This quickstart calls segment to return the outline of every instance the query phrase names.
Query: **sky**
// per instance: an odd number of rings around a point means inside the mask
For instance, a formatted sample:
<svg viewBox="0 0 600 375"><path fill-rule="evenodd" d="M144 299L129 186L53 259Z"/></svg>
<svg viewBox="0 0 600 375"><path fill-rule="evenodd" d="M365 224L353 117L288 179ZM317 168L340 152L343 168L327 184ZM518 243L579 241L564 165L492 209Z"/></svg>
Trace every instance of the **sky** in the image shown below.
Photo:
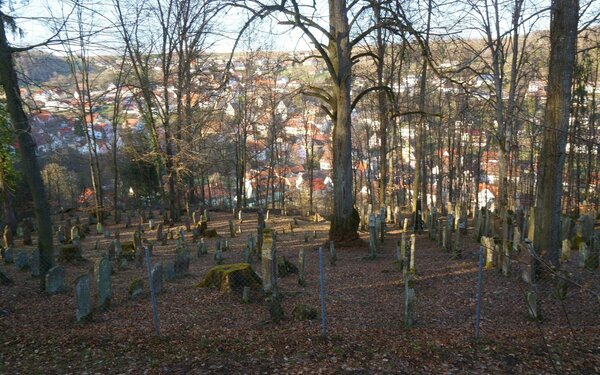
<svg viewBox="0 0 600 375"><path fill-rule="evenodd" d="M11 37L11 44L19 47L41 43L49 39L53 34L49 27L48 19L52 13L61 15L61 5L68 10L67 2L59 0L14 0L13 9L9 10L7 5L3 6L3 10L16 17L18 26L24 33L23 38L16 36ZM262 28L253 28L252 35L245 38L246 42L239 43L238 50L246 48L250 39L254 45L255 49L258 41L262 41L263 47L275 50L305 50L310 49L310 45L299 30L292 30L286 26L281 26L273 22L264 22ZM230 11L220 17L224 20L218 25L225 29L224 35L214 36L213 46L209 49L213 52L230 52L234 44L234 40L246 19L239 13ZM269 39L271 32L279 33L273 37ZM96 5L100 1L94 1ZM112 9L108 5L106 9ZM111 10L105 13L110 14Z"/></svg>

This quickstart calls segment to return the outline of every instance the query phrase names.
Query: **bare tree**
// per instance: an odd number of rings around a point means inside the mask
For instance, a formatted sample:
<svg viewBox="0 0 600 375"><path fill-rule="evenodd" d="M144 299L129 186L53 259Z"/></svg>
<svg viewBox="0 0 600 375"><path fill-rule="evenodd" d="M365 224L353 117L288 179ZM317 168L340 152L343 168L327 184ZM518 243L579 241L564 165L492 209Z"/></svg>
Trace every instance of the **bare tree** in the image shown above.
<svg viewBox="0 0 600 375"><path fill-rule="evenodd" d="M571 105L571 91L577 39L577 29L579 17L579 0L553 0L550 33L550 57L548 79L548 93L545 114L545 127L543 133L540 166L540 174L537 201L537 206L542 210L541 223L539 230L540 248L544 257L554 266L559 267L560 245L560 215L564 160Z"/></svg>
<svg viewBox="0 0 600 375"><path fill-rule="evenodd" d="M10 115L10 119L20 145L20 150L23 171L33 199L35 216L38 224L38 246L40 253L40 275L45 275L54 263L53 254L52 227L49 206L41 173L36 154L36 145L31 134L31 127L23 107L16 70L14 63L14 55L27 49L10 47L7 37L6 27L13 32L18 31L14 20L11 16L0 11L0 81L7 100L7 110ZM45 277L41 276L40 281L41 288L45 287ZM0 6L4 2L0 1ZM30 49L35 47L27 47Z"/></svg>

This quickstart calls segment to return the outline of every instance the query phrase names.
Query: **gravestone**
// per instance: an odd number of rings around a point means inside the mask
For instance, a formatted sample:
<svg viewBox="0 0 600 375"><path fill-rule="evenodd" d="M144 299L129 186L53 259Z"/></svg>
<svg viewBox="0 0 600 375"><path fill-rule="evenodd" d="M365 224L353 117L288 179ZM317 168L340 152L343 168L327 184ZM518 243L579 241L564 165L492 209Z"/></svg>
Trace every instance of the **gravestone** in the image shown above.
<svg viewBox="0 0 600 375"><path fill-rule="evenodd" d="M184 250L181 250L176 253L175 263L174 264L175 270L175 274L177 278L184 277L189 271L190 258L188 252Z"/></svg>
<svg viewBox="0 0 600 375"><path fill-rule="evenodd" d="M136 299L142 295L144 290L144 283L142 279L138 278L135 278L131 283L128 290L128 298L132 300Z"/></svg>
<svg viewBox="0 0 600 375"><path fill-rule="evenodd" d="M39 249L35 248L32 252L31 257L31 265L30 265L32 277L39 277L40 275L40 254Z"/></svg>
<svg viewBox="0 0 600 375"><path fill-rule="evenodd" d="M578 267L582 268L585 267L587 261L589 256L589 250L588 245L584 242L580 242L579 244L578 263Z"/></svg>
<svg viewBox="0 0 600 375"><path fill-rule="evenodd" d="M23 244L24 246L28 246L32 245L32 238L31 229L30 225L24 225L23 230Z"/></svg>
<svg viewBox="0 0 600 375"><path fill-rule="evenodd" d="M443 227L442 232L442 246L444 250L444 251L448 251L450 248L451 247L450 244L451 241L450 236L451 231L449 225L447 225Z"/></svg>
<svg viewBox="0 0 600 375"><path fill-rule="evenodd" d="M65 244L66 242L66 238L63 227L59 227L58 231L56 232L56 236L59 243L61 244Z"/></svg>
<svg viewBox="0 0 600 375"><path fill-rule="evenodd" d="M267 292L271 291L272 285L271 286L272 281L273 267L273 255L272 250L273 246L273 242L271 229L265 227L264 232L264 236L262 249L261 254L262 278L263 286L263 290Z"/></svg>
<svg viewBox="0 0 600 375"><path fill-rule="evenodd" d="M534 248L532 242L527 239L523 242L526 251L523 257L522 274L522 280L527 283L531 284L535 283L536 279L537 267L537 261Z"/></svg>
<svg viewBox="0 0 600 375"><path fill-rule="evenodd" d="M45 284L47 294L54 294L63 292L65 289L65 269L61 266L55 266L49 269L45 277L46 277Z"/></svg>
<svg viewBox="0 0 600 375"><path fill-rule="evenodd" d="M164 266L164 280L168 282L174 280L176 275L175 272L175 267L173 262L166 262Z"/></svg>
<svg viewBox="0 0 600 375"><path fill-rule="evenodd" d="M83 322L87 321L91 318L92 312L92 301L90 287L90 278L88 274L85 274L80 276L76 279L75 284L76 303L77 307L76 312L76 318L77 322Z"/></svg>
<svg viewBox="0 0 600 375"><path fill-rule="evenodd" d="M515 254L519 252L519 245L522 239L521 233L519 225L515 226L513 232L512 251Z"/></svg>
<svg viewBox="0 0 600 375"><path fill-rule="evenodd" d="M244 263L251 263L252 261L252 253L249 247L247 246L246 246L243 252L243 257Z"/></svg>
<svg viewBox="0 0 600 375"><path fill-rule="evenodd" d="M96 234L98 235L102 235L104 233L103 226L101 222L98 222L96 225Z"/></svg>
<svg viewBox="0 0 600 375"><path fill-rule="evenodd" d="M97 296L97 304L98 308L103 309L109 307L112 297L111 269L111 265L107 258L103 257L96 262L94 272L96 280Z"/></svg>
<svg viewBox="0 0 600 375"><path fill-rule="evenodd" d="M163 288L163 269L162 264L159 262L154 265L154 266L151 272L151 276L152 282L154 289L157 294L162 292Z"/></svg>
<svg viewBox="0 0 600 375"><path fill-rule="evenodd" d="M135 254L136 267L142 267L143 263L144 256L144 252L142 240L142 236L141 231L137 230L133 232L133 242Z"/></svg>
<svg viewBox="0 0 600 375"><path fill-rule="evenodd" d="M79 229L77 226L73 226L71 229L70 233L70 237L71 241L77 240L81 238L80 237Z"/></svg>
<svg viewBox="0 0 600 375"><path fill-rule="evenodd" d="M7 247L9 248L2 248L1 250L1 254L5 264L11 264L14 262L13 251L12 247Z"/></svg>
<svg viewBox="0 0 600 375"><path fill-rule="evenodd" d="M561 260L565 262L566 262L570 261L571 257L571 241L567 238L566 238L562 241L561 254Z"/></svg>
<svg viewBox="0 0 600 375"><path fill-rule="evenodd" d="M568 216L562 216L561 219L561 241L563 241L566 239L571 239L572 225L573 224L572 219Z"/></svg>
<svg viewBox="0 0 600 375"><path fill-rule="evenodd" d="M199 224L195 224L193 228L192 235L192 242L197 242L200 237L201 237L202 233L202 232L201 228Z"/></svg>
<svg viewBox="0 0 600 375"><path fill-rule="evenodd" d="M104 233L104 238L106 239L110 239L111 233L109 230L105 230Z"/></svg>
<svg viewBox="0 0 600 375"><path fill-rule="evenodd" d="M21 251L17 255L15 260L15 264L20 271L22 271L29 270L30 266L29 258L26 253L25 253Z"/></svg>
<svg viewBox="0 0 600 375"><path fill-rule="evenodd" d="M114 241L113 239L113 246L115 254L115 258L116 260L120 260L122 257L123 251L121 243L119 239L117 237Z"/></svg>
<svg viewBox="0 0 600 375"><path fill-rule="evenodd" d="M200 257L208 254L208 250L205 243L203 241L197 243L197 257Z"/></svg>
<svg viewBox="0 0 600 375"><path fill-rule="evenodd" d="M536 293L533 291L528 291L526 297L527 310L529 317L533 320L541 320L542 318L540 310L540 302L538 298Z"/></svg>

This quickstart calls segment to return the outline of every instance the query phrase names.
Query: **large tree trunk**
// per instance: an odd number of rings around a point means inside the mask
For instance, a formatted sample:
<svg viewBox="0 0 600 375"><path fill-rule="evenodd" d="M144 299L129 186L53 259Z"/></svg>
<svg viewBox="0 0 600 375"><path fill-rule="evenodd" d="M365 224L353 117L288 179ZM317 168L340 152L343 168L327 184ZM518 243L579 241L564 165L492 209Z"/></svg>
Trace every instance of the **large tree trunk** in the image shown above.
<svg viewBox="0 0 600 375"><path fill-rule="evenodd" d="M359 222L358 213L354 214L352 161L351 124L351 101L350 97L351 85L351 45L349 39L349 25L347 15L346 0L330 0L329 5L330 31L333 37L329 42L329 55L334 67L336 75L333 79L334 123L333 136L333 180L334 184L333 211L333 216L330 229L330 239L335 240L353 240L359 237L357 233Z"/></svg>
<svg viewBox="0 0 600 375"><path fill-rule="evenodd" d="M546 122L543 134L540 167L540 178L537 201L537 205L542 209L540 235L540 249L544 258L555 266L559 266L560 245L560 207L562 190L563 170L571 100L571 89L576 46L579 4L579 0L552 0L552 16L550 32L550 41L551 45L548 84L548 93L546 107Z"/></svg>
<svg viewBox="0 0 600 375"><path fill-rule="evenodd" d="M0 80L7 99L7 108L18 139L23 171L33 199L35 216L38 224L38 246L40 253L40 275L41 287L45 287L45 274L54 265L51 218L43 181L36 156L36 145L31 135L31 128L22 106L19 87L13 59L13 51L8 43L3 20L4 16L0 11Z"/></svg>

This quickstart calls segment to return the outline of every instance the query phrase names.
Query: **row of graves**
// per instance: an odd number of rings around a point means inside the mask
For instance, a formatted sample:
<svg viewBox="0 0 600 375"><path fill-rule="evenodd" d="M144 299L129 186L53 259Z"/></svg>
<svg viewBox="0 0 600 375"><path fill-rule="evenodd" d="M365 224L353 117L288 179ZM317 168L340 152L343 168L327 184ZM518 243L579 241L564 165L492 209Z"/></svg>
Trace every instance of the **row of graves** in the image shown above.
<svg viewBox="0 0 600 375"><path fill-rule="evenodd" d="M270 214L259 212L257 230L247 234L241 263L226 264L225 253L231 250L230 240L218 235L216 229L209 228L209 214L205 209L203 213L193 212L190 218L183 218L183 225L177 226L171 221L155 219L151 211L140 214L137 226L132 226L132 217L126 214L125 227L133 229L130 239L123 239L119 231L112 233L91 215L85 221L78 217L65 219L61 225L55 227L55 259L58 264L49 269L46 275L40 275L39 253L37 249L21 250L15 253L15 242L9 227L4 230L2 257L5 266L15 265L21 271L29 270L34 278L45 277L45 293L52 294L74 291L76 299L76 322L85 322L90 320L94 312L109 309L113 298L112 276L116 273L134 267L140 270L131 281L128 290L128 299L135 299L150 292L155 307L155 296L164 292L164 284L189 275L190 261L209 256L208 238L215 239L214 248L210 250L213 266L197 287L215 287L221 290L239 292L244 302L267 300L273 321L280 321L283 316L276 279L297 273L300 286L305 284L305 254L303 249L298 253L298 267L284 257L277 255L277 230L266 225ZM76 278L74 288L66 284L66 264L86 262L82 242L87 236L92 237L93 249L101 253L90 272L83 273ZM156 245L165 246L168 240L176 240L175 251L170 261L153 262L153 250ZM235 219L228 220L230 238L242 235L243 211L234 212ZM301 305L293 314L314 318L316 309ZM27 247L33 244L30 237L34 228L17 233ZM295 218L288 225L278 228L279 232L285 233L286 229L293 233L294 229L300 226L299 219ZM0 270L1 285L10 285L14 281ZM304 242L308 242L310 237L317 238L317 232L304 231ZM252 265L260 266L262 277L253 270ZM103 251L100 244L107 245ZM316 215L314 220L323 220Z"/></svg>
<svg viewBox="0 0 600 375"><path fill-rule="evenodd" d="M527 212L518 210L503 220L508 223L506 231L501 229L502 218L495 214L485 210L480 211L476 221L475 237L480 243L486 268L495 268L505 276L511 275L514 268L519 268L521 279L528 284L529 288L526 294L527 310L531 318L537 320L541 319L537 289L537 283L541 281L543 275L549 275L556 280L554 287L554 295L561 300L566 298L567 289L570 282L569 270L576 268L596 272L599 266L600 250L600 231L595 231L595 224L599 214L593 210L576 218L565 215L561 216L560 240L562 245L560 249L561 269L556 269L548 264L540 257L539 240L540 217L543 213L537 208L532 208Z"/></svg>

